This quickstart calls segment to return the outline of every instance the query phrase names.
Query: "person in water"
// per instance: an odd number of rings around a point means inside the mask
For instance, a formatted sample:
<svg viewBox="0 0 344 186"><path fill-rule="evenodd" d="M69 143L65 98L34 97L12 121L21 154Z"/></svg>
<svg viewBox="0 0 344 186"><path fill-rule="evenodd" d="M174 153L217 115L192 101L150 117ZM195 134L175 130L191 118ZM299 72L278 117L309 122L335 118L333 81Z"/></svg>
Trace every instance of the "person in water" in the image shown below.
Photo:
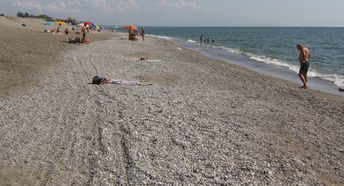
<svg viewBox="0 0 344 186"><path fill-rule="evenodd" d="M310 65L309 61L311 57L310 50L301 44L297 44L296 47L300 52L299 57L300 67L299 74L298 74L303 84L303 86L301 88L307 89L308 88L308 84L307 86L308 80L307 73Z"/></svg>
<svg viewBox="0 0 344 186"><path fill-rule="evenodd" d="M203 39L203 33L200 37L200 42L202 45Z"/></svg>

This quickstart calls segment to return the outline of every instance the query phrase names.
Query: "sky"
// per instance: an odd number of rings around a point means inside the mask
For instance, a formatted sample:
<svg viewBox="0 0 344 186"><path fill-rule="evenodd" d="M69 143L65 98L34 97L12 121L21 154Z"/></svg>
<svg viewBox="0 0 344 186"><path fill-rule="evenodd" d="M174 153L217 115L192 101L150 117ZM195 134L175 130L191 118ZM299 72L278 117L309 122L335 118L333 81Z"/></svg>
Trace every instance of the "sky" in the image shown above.
<svg viewBox="0 0 344 186"><path fill-rule="evenodd" d="M18 11L27 12L31 14L46 14L52 17L59 18L73 17L81 21L92 21L99 24L116 25L124 25L131 24L149 26L308 26L319 26L340 27L344 27L344 0L0 0L0 14L15 15Z"/></svg>

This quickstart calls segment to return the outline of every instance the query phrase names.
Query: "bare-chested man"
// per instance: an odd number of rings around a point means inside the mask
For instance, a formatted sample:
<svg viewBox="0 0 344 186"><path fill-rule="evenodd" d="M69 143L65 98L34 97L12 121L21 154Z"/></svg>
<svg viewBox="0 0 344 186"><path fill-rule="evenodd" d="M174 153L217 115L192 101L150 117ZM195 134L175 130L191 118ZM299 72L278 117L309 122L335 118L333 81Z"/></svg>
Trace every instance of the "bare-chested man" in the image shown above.
<svg viewBox="0 0 344 186"><path fill-rule="evenodd" d="M82 36L81 43L85 43L86 39L86 37L88 30L88 26L85 22L81 29Z"/></svg>
<svg viewBox="0 0 344 186"><path fill-rule="evenodd" d="M308 69L310 65L309 61L311 56L310 51L309 49L300 44L297 44L296 48L300 51L299 59L300 65L299 76L303 84L304 85L300 88L304 88L304 89L308 88L307 82L308 82L307 74L308 70Z"/></svg>

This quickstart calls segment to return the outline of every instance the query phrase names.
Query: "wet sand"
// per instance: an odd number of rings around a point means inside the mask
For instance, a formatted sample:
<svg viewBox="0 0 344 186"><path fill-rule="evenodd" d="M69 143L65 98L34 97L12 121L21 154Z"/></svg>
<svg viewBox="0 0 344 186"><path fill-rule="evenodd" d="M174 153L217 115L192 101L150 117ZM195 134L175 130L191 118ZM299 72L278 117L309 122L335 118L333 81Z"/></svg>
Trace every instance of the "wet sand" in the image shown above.
<svg viewBox="0 0 344 186"><path fill-rule="evenodd" d="M26 183L30 185L219 185L318 185L344 185L344 136L344 99L340 97L316 91L299 89L296 84L262 75L237 66L207 57L186 49L180 49L172 42L148 37L146 41L129 42L124 34L114 34L112 39L69 50L59 55L60 62L50 67L49 74L42 75L43 79L20 94L0 101L0 176L3 183ZM153 85L142 86L96 85L88 84L95 75L125 80L139 80ZM145 55L149 60L143 62L137 59Z"/></svg>

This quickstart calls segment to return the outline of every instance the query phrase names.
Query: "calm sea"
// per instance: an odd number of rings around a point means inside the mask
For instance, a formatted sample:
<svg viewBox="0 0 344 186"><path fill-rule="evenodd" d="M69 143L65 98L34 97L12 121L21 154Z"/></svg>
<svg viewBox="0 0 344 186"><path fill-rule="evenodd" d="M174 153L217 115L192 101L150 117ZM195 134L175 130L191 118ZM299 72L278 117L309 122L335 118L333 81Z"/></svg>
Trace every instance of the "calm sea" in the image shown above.
<svg viewBox="0 0 344 186"><path fill-rule="evenodd" d="M295 45L300 42L310 49L312 55L309 76L319 78L328 81L337 86L344 87L344 28L285 28L239 27L145 27L146 33L158 37L182 42L186 46L213 55L218 55L222 58L228 57L235 60L244 60L246 64L249 62L253 68L262 64L270 66L274 66L274 69L287 69L294 74L298 73L299 67L298 56L298 52ZM203 33L203 39L208 38L215 41L211 42L206 45L199 45L200 37ZM228 56L223 54L228 52Z"/></svg>

